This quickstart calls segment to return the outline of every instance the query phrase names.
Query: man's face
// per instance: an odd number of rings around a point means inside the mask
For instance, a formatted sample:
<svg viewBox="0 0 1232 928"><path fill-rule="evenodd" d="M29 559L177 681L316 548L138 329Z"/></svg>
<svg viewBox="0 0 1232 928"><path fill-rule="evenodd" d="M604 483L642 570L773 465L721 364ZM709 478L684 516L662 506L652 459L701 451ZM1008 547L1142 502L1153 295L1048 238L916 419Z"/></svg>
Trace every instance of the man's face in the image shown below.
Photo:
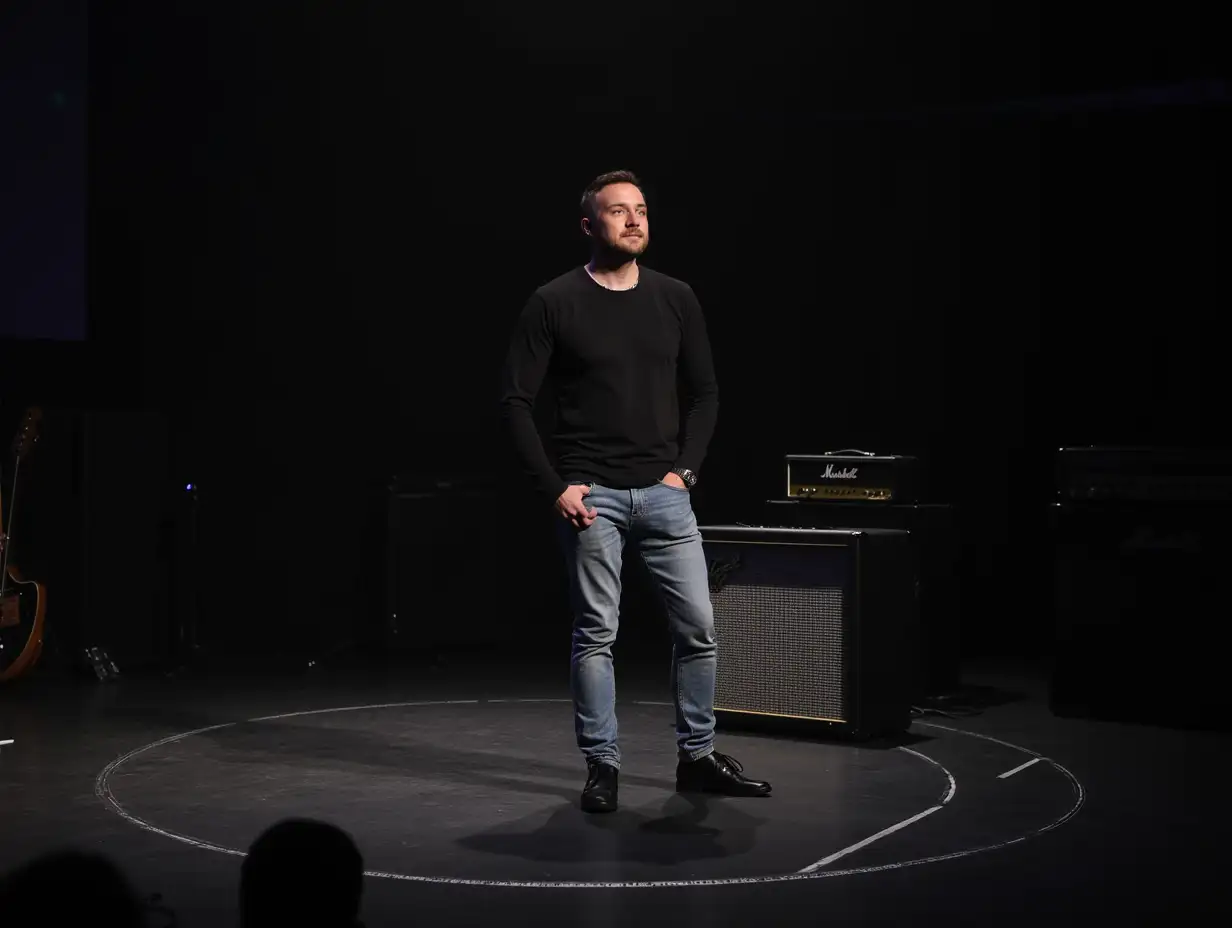
<svg viewBox="0 0 1232 928"><path fill-rule="evenodd" d="M642 193L635 185L625 183L607 185L595 196L595 214L593 219L583 219L583 228L608 250L619 252L634 257L643 253L649 242L649 230L647 210Z"/></svg>

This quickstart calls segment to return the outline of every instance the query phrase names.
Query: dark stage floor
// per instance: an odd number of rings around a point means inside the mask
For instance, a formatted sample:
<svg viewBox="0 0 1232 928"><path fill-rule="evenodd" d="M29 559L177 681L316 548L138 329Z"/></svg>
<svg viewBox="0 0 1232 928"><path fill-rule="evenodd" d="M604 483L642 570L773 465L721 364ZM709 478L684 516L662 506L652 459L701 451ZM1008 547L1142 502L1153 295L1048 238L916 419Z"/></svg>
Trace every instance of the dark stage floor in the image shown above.
<svg viewBox="0 0 1232 928"><path fill-rule="evenodd" d="M5 797L0 862L5 868L46 848L74 844L110 853L148 893L160 893L184 925L233 925L240 853L264 826L290 815L326 818L355 835L370 873L364 894L367 925L515 923L619 925L676 922L725 924L1006 924L1067 916L1145 925L1166 918L1204 925L1232 912L1222 880L1230 806L1224 779L1232 756L1227 735L1055 718L1046 709L1043 676L1027 667L971 666L963 677L988 703L976 716L922 716L900 743L858 745L722 732L719 746L776 787L771 799L698 798L674 794L672 724L663 669L619 665L624 759L619 813L586 817L576 807L585 770L573 746L565 668L540 664L503 671L490 661L467 669L380 665L277 674L202 669L176 679L127 679L111 685L73 683L49 674L0 692L0 780Z"/></svg>

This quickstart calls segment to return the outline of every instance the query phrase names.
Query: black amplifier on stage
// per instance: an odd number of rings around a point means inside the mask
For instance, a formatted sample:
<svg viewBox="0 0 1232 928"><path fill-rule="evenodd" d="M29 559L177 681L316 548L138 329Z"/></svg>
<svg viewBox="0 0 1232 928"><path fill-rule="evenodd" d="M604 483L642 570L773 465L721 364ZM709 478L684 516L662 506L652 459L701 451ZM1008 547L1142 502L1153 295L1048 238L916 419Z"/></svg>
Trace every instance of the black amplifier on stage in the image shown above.
<svg viewBox="0 0 1232 928"><path fill-rule="evenodd" d="M1193 451L1157 448L1090 447L1061 447L1055 457L1056 491L1059 502L1174 503L1232 503L1232 452L1211 450Z"/></svg>
<svg viewBox="0 0 1232 928"><path fill-rule="evenodd" d="M818 455L786 454L786 496L793 499L836 500L871 502L916 502L919 492L918 459L912 456L877 455L852 448Z"/></svg>
<svg viewBox="0 0 1232 928"><path fill-rule="evenodd" d="M397 476L388 486L385 584L385 614L379 629L372 630L370 644L387 653L421 652L426 654L481 645L496 649L539 649L569 632L567 591L561 579L553 511L526 494L510 493L506 484L494 477L462 475L440 478L432 475L406 474ZM476 531L476 527L490 523L496 511L514 533Z"/></svg>
<svg viewBox="0 0 1232 928"><path fill-rule="evenodd" d="M912 700L949 696L958 690L961 682L962 637L961 592L959 580L957 534L953 506L943 503L870 505L858 502L789 500L767 500L758 519L765 524L795 528L860 530L865 528L902 530L910 535L918 593L918 626L912 633L910 673Z"/></svg>
<svg viewBox="0 0 1232 928"><path fill-rule="evenodd" d="M862 739L904 731L910 724L910 700L906 671L908 631L915 618L915 587L908 533L894 530L818 530L720 525L700 528L709 571L718 647L715 707L718 724L730 727L819 730L830 735Z"/></svg>
<svg viewBox="0 0 1232 928"><path fill-rule="evenodd" d="M1227 573L1232 554L1232 457L1227 451L1190 451L1161 449L1061 448L1056 457L1057 499L1052 508L1051 528L1054 536L1055 656L1048 700L1055 715L1141 723L1181 729L1232 730L1232 700L1226 682L1228 660L1216 643L1228 619Z"/></svg>

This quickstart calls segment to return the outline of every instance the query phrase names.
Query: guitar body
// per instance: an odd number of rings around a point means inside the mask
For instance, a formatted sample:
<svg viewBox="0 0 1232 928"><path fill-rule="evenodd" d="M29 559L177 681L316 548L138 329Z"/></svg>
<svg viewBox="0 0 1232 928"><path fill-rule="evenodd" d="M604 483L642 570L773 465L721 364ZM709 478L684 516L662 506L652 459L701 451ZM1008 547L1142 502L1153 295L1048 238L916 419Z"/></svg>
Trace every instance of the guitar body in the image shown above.
<svg viewBox="0 0 1232 928"><path fill-rule="evenodd" d="M43 412L32 406L26 413L13 444L13 472L6 526L4 500L0 494L0 682L10 681L29 671L39 658L43 645L46 604L46 590L42 583L26 579L11 560L13 511L17 488L17 471L38 437L38 425Z"/></svg>
<svg viewBox="0 0 1232 928"><path fill-rule="evenodd" d="M7 582L0 598L0 683L13 680L30 670L37 661L42 651L46 608L46 590L43 584L25 579L14 565L8 565L7 570Z"/></svg>

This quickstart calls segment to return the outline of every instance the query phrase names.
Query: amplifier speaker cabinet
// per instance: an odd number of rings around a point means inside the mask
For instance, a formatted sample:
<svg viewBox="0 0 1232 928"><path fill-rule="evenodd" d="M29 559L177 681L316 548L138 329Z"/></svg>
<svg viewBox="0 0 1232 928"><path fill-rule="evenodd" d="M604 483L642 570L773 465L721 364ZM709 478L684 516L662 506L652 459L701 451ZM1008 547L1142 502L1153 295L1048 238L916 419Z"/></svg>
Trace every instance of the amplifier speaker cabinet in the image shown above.
<svg viewBox="0 0 1232 928"><path fill-rule="evenodd" d="M1052 712L1059 716L1145 724L1178 729L1232 730L1232 696L1227 685L1228 662L1225 649L1216 645L1230 617L1226 577L1232 557L1232 506L1225 504L1118 502L1088 504L1068 502L1055 505L1053 516L1055 540L1056 651L1049 695Z"/></svg>
<svg viewBox="0 0 1232 928"><path fill-rule="evenodd" d="M820 530L723 525L700 528L709 571L718 645L715 706L718 725L729 728L791 729L860 740L903 732L910 724L907 630L916 622L917 605L909 533L901 530L849 529Z"/></svg>
<svg viewBox="0 0 1232 928"><path fill-rule="evenodd" d="M959 691L961 682L962 635L961 594L957 564L956 530L953 509L949 504L889 504L872 506L858 502L797 500L767 500L759 520L767 524L795 528L898 529L910 532L917 573L919 612L919 626L911 634L913 688L912 699L917 704L931 698L944 697Z"/></svg>
<svg viewBox="0 0 1232 928"><path fill-rule="evenodd" d="M520 648L534 652L569 638L568 604L557 553L552 511L521 494L511 494L496 480L463 476L442 480L429 475L407 474L398 476L389 487L387 506L384 618L368 645L390 654L472 649L482 646L505 651ZM500 532L476 532L476 526L487 524L500 509L502 523L518 526L516 544Z"/></svg>
<svg viewBox="0 0 1232 928"><path fill-rule="evenodd" d="M1052 510L1056 620L1056 653L1050 689L1050 708L1059 716L1142 723L1182 729L1232 730L1232 699L1227 684L1227 654L1217 643L1229 617L1227 574L1232 557L1232 451L1211 449L1075 447L1060 449L1056 456L1057 498Z"/></svg>

